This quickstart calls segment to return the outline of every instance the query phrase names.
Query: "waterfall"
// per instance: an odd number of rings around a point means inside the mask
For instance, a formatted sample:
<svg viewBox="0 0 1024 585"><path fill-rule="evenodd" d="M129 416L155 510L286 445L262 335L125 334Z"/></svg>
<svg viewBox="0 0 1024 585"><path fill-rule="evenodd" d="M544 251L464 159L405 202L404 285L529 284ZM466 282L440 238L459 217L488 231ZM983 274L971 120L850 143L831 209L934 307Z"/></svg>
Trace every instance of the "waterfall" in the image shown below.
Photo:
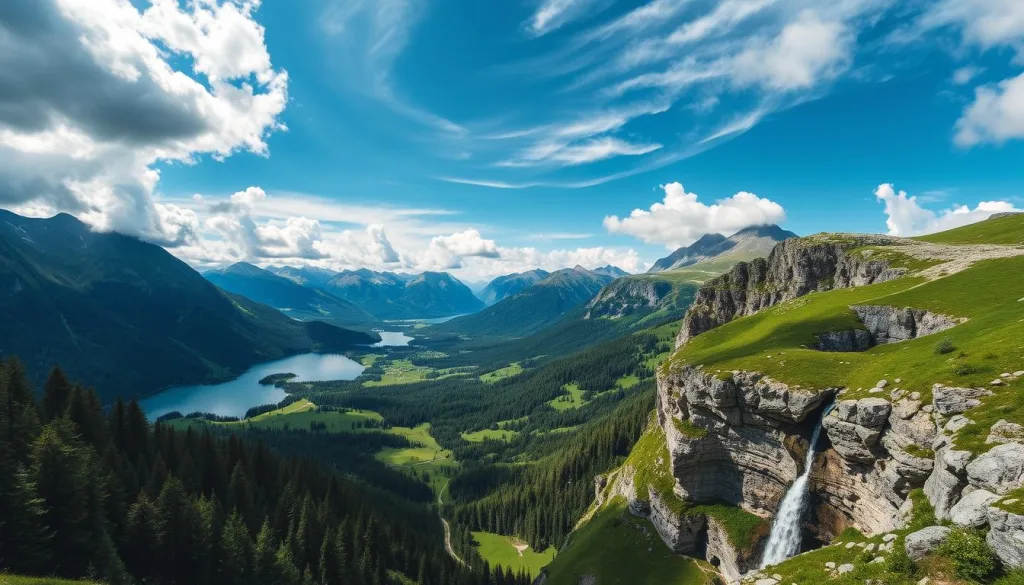
<svg viewBox="0 0 1024 585"><path fill-rule="evenodd" d="M802 543L802 521L807 503L808 495L807 484L815 454L815 448L819 438L822 426L819 422L814 431L807 452L804 471L794 482L786 494L775 516L761 564L762 568L778 563L798 553ZM822 418L831 410L831 406L824 411Z"/></svg>

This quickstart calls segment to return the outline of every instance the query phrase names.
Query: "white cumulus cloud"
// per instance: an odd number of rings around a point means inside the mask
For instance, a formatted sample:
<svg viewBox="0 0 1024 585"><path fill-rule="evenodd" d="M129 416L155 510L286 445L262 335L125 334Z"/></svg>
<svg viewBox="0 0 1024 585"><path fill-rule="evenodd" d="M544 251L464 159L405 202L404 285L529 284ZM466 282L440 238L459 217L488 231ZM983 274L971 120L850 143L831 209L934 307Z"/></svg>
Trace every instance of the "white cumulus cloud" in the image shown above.
<svg viewBox="0 0 1024 585"><path fill-rule="evenodd" d="M264 29L254 18L259 0L209 0L181 3L176 0L156 0L142 10L126 0L5 0L0 15L0 84L4 102L0 112L0 205L13 208L72 212L99 229L135 234L165 245L186 246L194 243L197 218L178 208L159 202L155 192L160 176L154 165L160 162L193 163L205 155L220 159L242 150L266 156L268 135L285 128L279 119L287 101L288 73L273 67L264 40Z"/></svg>
<svg viewBox="0 0 1024 585"><path fill-rule="evenodd" d="M969 147L986 142L1000 144L1012 139L1024 138L1024 73L996 84L978 87L975 91L974 101L969 104L956 124L955 141L960 146Z"/></svg>
<svg viewBox="0 0 1024 585"><path fill-rule="evenodd" d="M720 233L728 235L749 226L780 223L785 220L785 212L782 206L775 202L748 192L740 192L709 205L700 201L697 194L687 192L679 182L662 185L665 195L663 201L654 203L648 210L634 209L628 217L607 216L603 222L606 229L611 233L632 235L648 243L660 243L671 249L688 245L706 233Z"/></svg>
<svg viewBox="0 0 1024 585"><path fill-rule="evenodd" d="M758 84L770 89L786 91L811 88L822 81L835 77L849 65L852 48L852 37L841 22L823 20L815 13L809 11L802 14L799 19L785 26L776 38L760 46L751 46L736 57L734 81L740 85Z"/></svg>
<svg viewBox="0 0 1024 585"><path fill-rule="evenodd" d="M886 223L889 235L900 236L909 236L929 234L959 227L987 219L995 213L1021 211L1007 201L981 201L973 209L966 205L959 205L936 212L922 207L915 196L910 196L904 191L896 191L892 184L880 184L875 192L876 198L885 205Z"/></svg>

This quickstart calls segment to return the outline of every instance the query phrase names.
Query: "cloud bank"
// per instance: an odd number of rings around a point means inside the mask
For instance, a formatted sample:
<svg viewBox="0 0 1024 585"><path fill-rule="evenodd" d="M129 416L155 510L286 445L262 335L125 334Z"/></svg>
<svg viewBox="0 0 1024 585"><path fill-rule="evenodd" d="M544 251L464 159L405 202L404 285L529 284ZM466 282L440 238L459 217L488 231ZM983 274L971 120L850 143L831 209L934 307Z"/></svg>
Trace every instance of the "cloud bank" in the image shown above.
<svg viewBox="0 0 1024 585"><path fill-rule="evenodd" d="M704 234L711 233L731 234L749 226L782 223L785 219L785 212L782 206L768 199L746 192L740 192L709 205L701 202L697 194L687 192L679 182L662 185L665 195L662 201L654 203L648 210L634 209L628 217L606 216L603 222L605 228L611 233L631 235L645 242L662 244L671 250L691 244Z"/></svg>
<svg viewBox="0 0 1024 585"><path fill-rule="evenodd" d="M1007 201L981 201L973 209L966 205L958 205L939 211L932 211L921 206L917 197L908 195L905 191L896 191L892 184L880 184L874 193L878 201L884 203L887 218L886 223L889 235L898 236L911 236L929 234L947 230L985 220L996 213L1022 211Z"/></svg>

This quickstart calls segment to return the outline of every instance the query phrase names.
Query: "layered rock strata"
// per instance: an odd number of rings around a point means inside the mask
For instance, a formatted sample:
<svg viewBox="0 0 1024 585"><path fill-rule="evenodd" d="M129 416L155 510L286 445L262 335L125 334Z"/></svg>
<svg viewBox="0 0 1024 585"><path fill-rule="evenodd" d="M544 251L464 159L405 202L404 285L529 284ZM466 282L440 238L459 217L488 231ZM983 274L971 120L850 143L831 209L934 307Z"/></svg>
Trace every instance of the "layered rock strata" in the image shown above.
<svg viewBox="0 0 1024 585"><path fill-rule="evenodd" d="M831 240L822 238L800 238L783 241L774 248L768 258L739 263L727 273L707 282L699 291L685 317L677 341L677 347L701 333L740 317L811 292L863 285L891 280L903 274L905 269L891 267L888 262L863 254L848 254L847 250L859 245L871 243L870 239ZM881 238L880 243L892 243L887 239Z"/></svg>

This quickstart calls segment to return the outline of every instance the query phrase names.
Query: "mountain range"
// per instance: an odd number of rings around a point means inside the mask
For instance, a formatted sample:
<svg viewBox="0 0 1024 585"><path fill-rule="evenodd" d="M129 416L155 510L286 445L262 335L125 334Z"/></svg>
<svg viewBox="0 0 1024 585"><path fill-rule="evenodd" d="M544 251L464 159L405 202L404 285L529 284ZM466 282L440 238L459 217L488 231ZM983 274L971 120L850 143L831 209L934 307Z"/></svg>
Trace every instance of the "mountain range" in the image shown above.
<svg viewBox="0 0 1024 585"><path fill-rule="evenodd" d="M73 378L96 388L105 402L118 395L126 397L138 396L173 385L214 381L236 375L252 364L310 350L337 350L378 339L376 335L357 332L318 322L298 322L271 308L220 289L161 247L119 234L98 232L66 213L47 219L26 218L0 209L0 356L19 356L32 380L41 381L57 362Z"/></svg>
<svg viewBox="0 0 1024 585"><path fill-rule="evenodd" d="M492 305L510 296L514 295L546 278L550 273L542 269L536 269L530 271L505 275L494 278L478 293L478 297L488 306Z"/></svg>
<svg viewBox="0 0 1024 585"><path fill-rule="evenodd" d="M776 225L764 225L745 228L728 237L717 233L706 234L689 246L679 248L670 255L655 262L647 272L652 273L682 268L712 259L725 260L733 262L746 261L759 257L765 257L777 243L789 238L798 237L795 233L785 230Z"/></svg>
<svg viewBox="0 0 1024 585"><path fill-rule="evenodd" d="M377 272L366 269L342 271L321 286L322 290L350 302L381 319L415 319L444 317L475 312L484 306L467 286L451 275L443 272L425 272L418 275L410 275L387 272Z"/></svg>
<svg viewBox="0 0 1024 585"><path fill-rule="evenodd" d="M611 276L577 266L571 269L562 269L549 274L534 284L526 287L478 313L457 318L435 327L435 331L466 332L476 335L521 337L535 333L554 323L566 314L592 298L605 285L615 279Z"/></svg>
<svg viewBox="0 0 1024 585"><path fill-rule="evenodd" d="M342 325L353 325L368 324L377 321L375 317L353 303L308 285L300 284L295 280L283 277L246 262L238 262L227 267L206 272L204 276L222 289L273 307L299 320L323 320ZM317 268L307 267L302 269L303 273L315 277L322 274ZM316 281L306 280L311 283Z"/></svg>

